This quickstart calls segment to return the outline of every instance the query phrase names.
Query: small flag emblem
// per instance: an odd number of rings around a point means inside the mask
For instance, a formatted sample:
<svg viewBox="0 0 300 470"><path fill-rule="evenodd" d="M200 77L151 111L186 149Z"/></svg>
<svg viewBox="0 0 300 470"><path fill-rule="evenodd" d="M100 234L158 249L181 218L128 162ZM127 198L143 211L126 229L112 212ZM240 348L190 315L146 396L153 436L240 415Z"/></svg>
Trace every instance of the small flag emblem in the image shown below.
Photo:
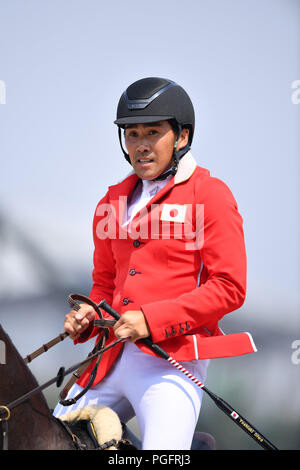
<svg viewBox="0 0 300 470"><path fill-rule="evenodd" d="M165 204L164 203L163 208L161 215L161 220L163 221L178 222L183 223L185 220L186 211L187 207L186 205L170 204Z"/></svg>
<svg viewBox="0 0 300 470"><path fill-rule="evenodd" d="M231 414L231 416L233 419L237 419L239 416L234 410Z"/></svg>

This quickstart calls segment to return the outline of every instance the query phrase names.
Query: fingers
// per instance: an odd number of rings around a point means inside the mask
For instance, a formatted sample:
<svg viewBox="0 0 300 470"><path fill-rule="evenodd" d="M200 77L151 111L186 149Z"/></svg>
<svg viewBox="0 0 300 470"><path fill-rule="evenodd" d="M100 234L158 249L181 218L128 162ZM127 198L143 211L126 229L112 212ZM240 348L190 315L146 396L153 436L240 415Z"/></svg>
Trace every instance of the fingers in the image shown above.
<svg viewBox="0 0 300 470"><path fill-rule="evenodd" d="M150 335L150 330L142 311L127 311L122 316L114 325L114 333L117 339L127 339L131 342L135 342L139 339L145 338ZM95 317L96 313L92 306L84 304L82 304L79 311L71 310L66 316L64 325L65 331L69 333L70 338L74 340L78 339L81 334L88 328Z"/></svg>
<svg viewBox="0 0 300 470"><path fill-rule="evenodd" d="M68 332L70 336L73 340L78 338L90 325L91 321L95 318L95 312L93 307L86 305L82 305L79 311L72 310L66 315L65 320L64 327L66 332Z"/></svg>
<svg viewBox="0 0 300 470"><path fill-rule="evenodd" d="M126 339L124 338L129 338L131 331L126 325L124 321L124 318L121 317L115 324L113 328L114 329L114 333L117 339L122 339L120 338Z"/></svg>
<svg viewBox="0 0 300 470"><path fill-rule="evenodd" d="M133 333L131 329L125 327L121 327L114 331L114 333L117 339L127 339L130 341L136 341L135 335Z"/></svg>
<svg viewBox="0 0 300 470"><path fill-rule="evenodd" d="M150 335L150 331L147 324L144 316L141 311L126 311L121 317L114 325L114 334L118 339L123 338L128 338L129 342L134 342L140 339L148 337Z"/></svg>

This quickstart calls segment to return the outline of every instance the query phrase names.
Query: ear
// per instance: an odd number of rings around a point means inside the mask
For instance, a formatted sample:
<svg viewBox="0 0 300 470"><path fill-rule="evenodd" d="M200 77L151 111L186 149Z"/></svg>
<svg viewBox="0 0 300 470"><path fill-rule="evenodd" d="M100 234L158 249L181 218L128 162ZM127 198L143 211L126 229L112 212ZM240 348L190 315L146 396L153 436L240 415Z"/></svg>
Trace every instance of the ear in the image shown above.
<svg viewBox="0 0 300 470"><path fill-rule="evenodd" d="M183 129L182 129L181 133L178 139L177 147L177 150L179 150L183 148L188 144L189 138L189 129L185 128Z"/></svg>

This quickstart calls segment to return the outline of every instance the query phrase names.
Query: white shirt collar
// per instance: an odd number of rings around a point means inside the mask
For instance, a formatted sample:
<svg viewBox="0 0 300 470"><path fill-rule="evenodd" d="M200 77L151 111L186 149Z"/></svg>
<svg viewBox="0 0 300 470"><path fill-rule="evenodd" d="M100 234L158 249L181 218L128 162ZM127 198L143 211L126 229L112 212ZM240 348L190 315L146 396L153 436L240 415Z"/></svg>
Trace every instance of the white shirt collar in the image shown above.
<svg viewBox="0 0 300 470"><path fill-rule="evenodd" d="M169 175L169 176L164 179L165 180L152 181L146 180L142 180L142 183L143 187L142 192L148 194L148 196L152 197L169 182L173 175Z"/></svg>

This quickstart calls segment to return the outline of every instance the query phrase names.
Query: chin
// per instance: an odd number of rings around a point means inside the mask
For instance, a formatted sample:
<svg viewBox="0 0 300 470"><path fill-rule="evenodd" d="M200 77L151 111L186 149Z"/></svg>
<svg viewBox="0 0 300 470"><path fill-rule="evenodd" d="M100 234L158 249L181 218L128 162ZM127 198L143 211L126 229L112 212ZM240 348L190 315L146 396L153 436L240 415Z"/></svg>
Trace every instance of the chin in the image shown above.
<svg viewBox="0 0 300 470"><path fill-rule="evenodd" d="M151 180L157 177L155 176L157 175L153 174L155 175L151 174L142 174L141 173L140 178L146 180Z"/></svg>
<svg viewBox="0 0 300 470"><path fill-rule="evenodd" d="M135 170L135 172L140 179L146 180L150 180L155 179L158 175L159 177L160 172L146 171Z"/></svg>

